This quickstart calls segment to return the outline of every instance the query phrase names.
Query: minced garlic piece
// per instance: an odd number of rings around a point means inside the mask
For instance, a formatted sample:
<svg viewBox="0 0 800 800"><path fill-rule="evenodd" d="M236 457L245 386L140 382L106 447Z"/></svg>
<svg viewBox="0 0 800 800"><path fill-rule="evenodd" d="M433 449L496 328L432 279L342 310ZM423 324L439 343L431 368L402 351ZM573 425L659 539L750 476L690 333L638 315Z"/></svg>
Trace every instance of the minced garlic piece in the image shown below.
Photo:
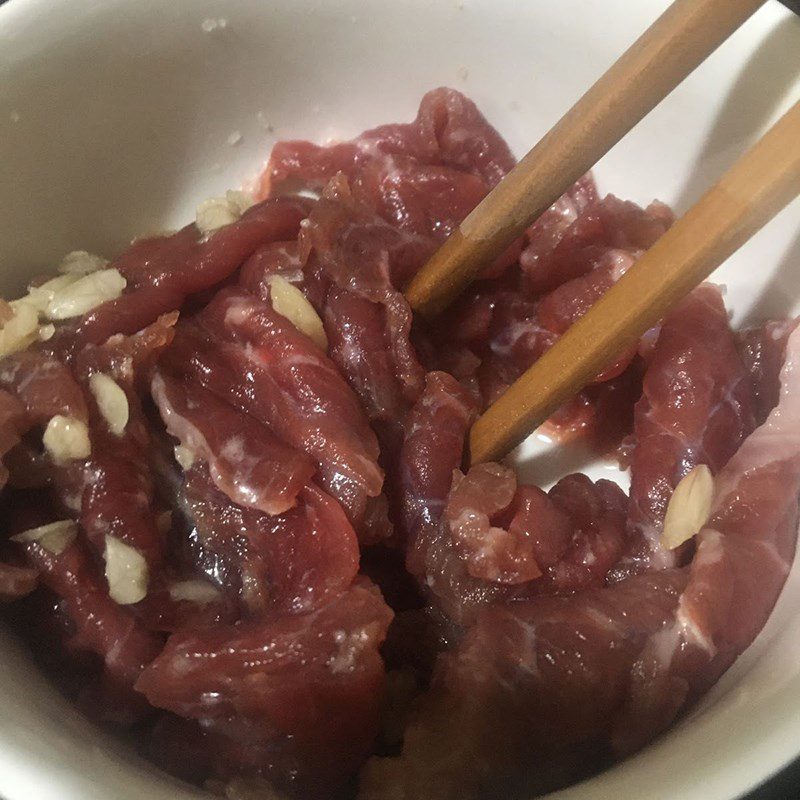
<svg viewBox="0 0 800 800"><path fill-rule="evenodd" d="M10 537L12 541L24 544L34 542L38 544L53 555L60 555L75 539L77 535L77 524L72 520L62 520L29 529Z"/></svg>
<svg viewBox="0 0 800 800"><path fill-rule="evenodd" d="M697 465L675 487L667 508L661 542L667 549L674 549L697 534L707 522L711 511L714 493L714 479L707 465Z"/></svg>
<svg viewBox="0 0 800 800"><path fill-rule="evenodd" d="M24 350L35 341L38 335L38 312L32 304L20 301L16 301L7 305L12 315L0 326L0 357Z"/></svg>
<svg viewBox="0 0 800 800"><path fill-rule="evenodd" d="M135 548L108 534L105 540L105 574L109 587L109 594L112 599L119 604L124 605L136 603L143 599L147 594L148 572L147 564L142 554Z"/></svg>
<svg viewBox="0 0 800 800"><path fill-rule="evenodd" d="M274 310L289 320L299 330L310 338L322 349L327 351L328 342L322 321L313 307L301 291L284 278L278 275L269 278L270 296Z"/></svg>
<svg viewBox="0 0 800 800"><path fill-rule="evenodd" d="M63 274L72 274L83 275L103 269L107 266L108 262L106 259L86 251L73 251L64 256L57 270Z"/></svg>
<svg viewBox="0 0 800 800"><path fill-rule="evenodd" d="M91 449L88 428L84 422L75 418L56 414L47 424L43 437L43 444L50 455L58 464L73 459L84 459L90 455Z"/></svg>
<svg viewBox="0 0 800 800"><path fill-rule="evenodd" d="M111 432L117 436L122 436L129 419L129 406L126 393L111 377L103 373L95 373L89 378L90 388L102 415L106 421Z"/></svg>
<svg viewBox="0 0 800 800"><path fill-rule="evenodd" d="M96 271L83 276L55 294L54 298L46 305L45 314L50 320L61 320L79 316L92 310L103 303L113 300L119 297L126 286L126 279L114 268Z"/></svg>
<svg viewBox="0 0 800 800"><path fill-rule="evenodd" d="M193 451L183 445L175 445L174 452L175 458L179 465L185 470L190 469L194 462L195 458Z"/></svg>
<svg viewBox="0 0 800 800"><path fill-rule="evenodd" d="M64 274L51 279L37 286L29 286L27 295L20 299L20 302L27 302L34 306L40 314L44 313L48 306L60 292L79 280L80 276L73 274Z"/></svg>
<svg viewBox="0 0 800 800"><path fill-rule="evenodd" d="M196 212L196 225L203 234L209 234L220 228L237 221L246 210L253 205L253 197L244 192L229 189L224 197L209 198L199 205Z"/></svg>

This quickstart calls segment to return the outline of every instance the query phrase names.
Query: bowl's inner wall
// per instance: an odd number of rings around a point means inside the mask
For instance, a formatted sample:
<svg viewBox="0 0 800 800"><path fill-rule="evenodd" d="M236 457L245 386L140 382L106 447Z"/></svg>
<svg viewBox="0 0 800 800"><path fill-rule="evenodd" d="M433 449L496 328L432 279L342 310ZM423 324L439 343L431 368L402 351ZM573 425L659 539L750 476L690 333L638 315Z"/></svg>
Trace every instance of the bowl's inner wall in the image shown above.
<svg viewBox="0 0 800 800"><path fill-rule="evenodd" d="M524 152L667 4L667 0L515 3L511 0L407 0L397 4L362 0L170 0L12 0L0 9L0 289L11 296L34 274L50 271L64 252L81 248L111 256L136 234L179 225L192 216L197 201L254 178L275 139L346 137L377 123L411 118L422 94L435 85L450 84L470 95L520 154ZM596 172L602 189L644 204L657 197L683 210L800 94L800 21L772 1L601 162ZM563 800L644 797L720 800L738 795L798 754L800 734L800 572L795 568L765 632L690 717L644 753L589 782L557 794ZM2 631L0 662L4 676L0 714L0 792L9 800L174 798L196 796L131 758L72 711L31 667L26 654ZM800 312L800 202L796 201L717 272L737 324ZM585 454L565 447L554 456L542 442L528 441L516 458L523 476L540 482L584 466ZM206 33L201 23L224 18L227 26ZM589 474L625 478L598 463Z"/></svg>

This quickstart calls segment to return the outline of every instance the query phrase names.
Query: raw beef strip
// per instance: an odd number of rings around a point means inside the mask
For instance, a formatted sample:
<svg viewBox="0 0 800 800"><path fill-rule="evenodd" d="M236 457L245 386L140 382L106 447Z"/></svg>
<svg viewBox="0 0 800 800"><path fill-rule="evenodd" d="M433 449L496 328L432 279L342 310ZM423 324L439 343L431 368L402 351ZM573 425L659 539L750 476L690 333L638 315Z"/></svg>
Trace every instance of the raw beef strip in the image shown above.
<svg viewBox="0 0 800 800"><path fill-rule="evenodd" d="M510 507L515 497L516 480L505 474L510 471L497 464L485 464L474 467L467 476L456 473L448 498L445 514L446 527L456 552L471 577L490 583L513 585L527 582L541 576L542 572L536 560L535 546L524 527L514 519L507 530L494 524L498 516Z"/></svg>
<svg viewBox="0 0 800 800"><path fill-rule="evenodd" d="M14 396L23 404L32 424L46 425L53 416L60 415L71 417L84 422L88 421L88 410L83 391L72 375L68 367L55 358L42 352L28 350L5 357L0 363L0 386Z"/></svg>
<svg viewBox="0 0 800 800"><path fill-rule="evenodd" d="M786 342L800 320L794 319L769 321L758 327L747 329L737 334L737 342L742 359L751 377L754 393L756 421L760 424L764 422L772 409L777 404L780 387L780 370L784 360Z"/></svg>
<svg viewBox="0 0 800 800"><path fill-rule="evenodd" d="M204 720L225 733L227 720L231 720L231 738L239 734L242 760L253 759L249 770L263 772L284 784L294 782L291 772L280 774L292 763L298 785L330 793L342 785L370 751L376 734L383 690L384 670L378 650L393 615L377 590L367 582L359 581L337 598L311 613L291 615L192 632L177 632L170 637L163 652L140 677L137 687L152 704L180 715Z"/></svg>
<svg viewBox="0 0 800 800"><path fill-rule="evenodd" d="M622 755L640 746L670 724L681 701L692 702L705 692L749 645L767 621L788 574L794 554L798 528L798 496L800 484L800 330L795 330L786 343L786 359L780 375L779 401L764 423L752 432L715 478L715 498L707 526L696 538L696 553L690 568L690 578L672 625L652 637L633 669L632 691L625 710L615 726L614 747Z"/></svg>
<svg viewBox="0 0 800 800"><path fill-rule="evenodd" d="M276 611L305 612L323 604L350 585L358 569L358 543L352 527L338 503L313 484L307 485L301 492L296 506L280 515L273 515L237 505L215 487L205 465L194 464L185 475L184 500L185 510L194 527L189 545L196 568L203 572L251 616L262 616Z"/></svg>
<svg viewBox="0 0 800 800"><path fill-rule="evenodd" d="M384 125L364 133L353 141L324 147L301 141L280 142L275 145L262 180L263 195L275 190L288 179L299 181L308 188L321 188L340 171L350 178L368 161L393 156L410 157L421 164L451 167L479 177L491 188L515 165L515 160L503 139L489 124L471 101L455 90L440 87L423 96L416 119L413 123Z"/></svg>
<svg viewBox="0 0 800 800"><path fill-rule="evenodd" d="M78 353L75 362L75 372L85 377L95 372L104 372L110 375L129 391L148 391L151 371L163 351L174 339L174 327L180 315L176 310L158 317L155 322L131 335L116 334L99 345L88 344Z"/></svg>
<svg viewBox="0 0 800 800"><path fill-rule="evenodd" d="M400 412L397 405L386 408L386 398L395 393L400 408L407 409L422 392L424 373L410 340L412 317L410 307L395 286L403 283L403 275L416 270L424 260L416 250L416 240L384 223L354 198L346 181L340 175L328 185L301 234L301 246L309 253L306 265L306 282L310 289L309 296L317 299L331 346L331 355L359 396L370 420L374 422L396 422Z"/></svg>
<svg viewBox="0 0 800 800"><path fill-rule="evenodd" d="M424 165L409 157L395 156L367 162L352 179L354 194L397 229L441 242L456 229L467 215L488 193L489 187L480 177L448 167Z"/></svg>
<svg viewBox="0 0 800 800"><path fill-rule="evenodd" d="M6 357L0 363L0 386L16 398L25 408L25 428L37 427L43 430L53 417L59 415L89 425L89 405L83 388L66 365L51 355L40 351L29 350ZM30 457L39 461L38 471L45 482L53 481L58 487L63 503L71 513L80 510L80 500L85 484L85 460L72 460L64 464L54 464L48 455L40 456L32 452ZM41 449L38 440L35 448Z"/></svg>
<svg viewBox="0 0 800 800"><path fill-rule="evenodd" d="M73 485L72 491L80 494L80 522L89 540L100 555L104 553L107 535L113 536L140 552L148 563L151 581L163 565L166 548L166 539L157 522L158 507L152 467L152 440L149 426L142 409L138 387L146 385L149 369L163 349L172 341L177 314L163 315L148 327L132 336L116 335L100 345L89 345L78 354L74 362L76 373L84 383L86 397L91 399L89 427L91 452L83 466L82 484ZM101 412L91 389L91 377L99 372L112 379L124 393L127 401L128 419L122 432L113 431ZM77 468L71 465L61 469L62 475L59 481L62 487L79 479Z"/></svg>
<svg viewBox="0 0 800 800"><path fill-rule="evenodd" d="M800 332L795 332L788 342L779 403L762 426L754 431L717 475L714 505L707 527L698 535L697 549L689 569L666 569L629 578L604 589L589 589L568 597L543 597L485 610L457 648L440 659L432 688L406 732L402 757L375 761L362 777L362 800L497 797L550 789L604 765L610 753L620 756L638 748L670 724L681 709L701 695L750 643L767 619L787 575L795 547L800 487L800 369Z"/></svg>
<svg viewBox="0 0 800 800"><path fill-rule="evenodd" d="M454 490L450 490L438 520L422 526L407 557L408 570L417 577L432 604L451 620L461 626L471 624L480 608L502 600L510 594L509 588L502 583L485 580L473 574L467 557L469 553L464 543L467 536L453 535L450 523L451 519L481 525L477 517L482 517L489 529L488 515L505 509L514 497L515 481L513 472L494 463L473 469L467 487L460 487L465 480L458 471L451 473ZM480 495L482 507L479 511L462 508L465 489ZM530 569L531 555L522 551L522 560L527 562ZM533 566L538 571L534 561Z"/></svg>
<svg viewBox="0 0 800 800"><path fill-rule="evenodd" d="M265 201L247 210L238 221L219 229L206 238L192 223L173 235L137 240L109 266L120 270L128 285L120 298L105 303L83 317L75 324L65 324L56 336L63 338L62 347L102 342L116 333L131 334L152 323L158 316L178 309L188 296L219 284L233 274L259 246L269 242L287 240L296 236L301 222L307 215L310 205L305 199L288 197Z"/></svg>
<svg viewBox="0 0 800 800"><path fill-rule="evenodd" d="M582 274L585 269L586 260L577 261L573 256L592 244L602 232L597 215L584 215L585 209L598 201L597 189L592 174L587 173L533 223L526 232L526 244L520 256L520 264L529 292L534 295L547 293L565 281Z"/></svg>
<svg viewBox="0 0 800 800"><path fill-rule="evenodd" d="M304 335L270 306L252 295L230 288L221 291L194 319L193 324L182 327L173 346L165 355L165 363L176 373L190 375L210 391L251 415L291 446L308 453L317 464L317 477L323 487L342 503L356 527L360 528L367 510L367 500L380 494L384 476L377 463L378 445L355 396L329 359Z"/></svg>
<svg viewBox="0 0 800 800"><path fill-rule="evenodd" d="M29 561L39 571L42 583L64 601L67 612L75 627L75 633L71 643L73 647L95 653L103 659L106 672L110 678L124 686L131 686L138 677L145 665L159 653L163 644L161 637L144 630L131 611L110 600L106 586L89 551L79 538L57 556L34 542L24 546Z"/></svg>
<svg viewBox="0 0 800 800"><path fill-rule="evenodd" d="M436 528L452 483L454 470L461 468L466 434L476 415L473 401L450 375L442 372L432 372L427 375L424 393L416 403L405 425L405 435L397 466L398 495L401 499L402 532L407 546L407 566L414 575L423 576L430 531Z"/></svg>
<svg viewBox="0 0 800 800"><path fill-rule="evenodd" d="M616 377L590 385L556 411L539 430L560 442L567 442L578 438L595 453L605 458L619 458L622 468L627 468L628 462L623 463L627 451L625 445L633 429L635 405L641 397L644 366L642 359L635 357L622 373Z"/></svg>
<svg viewBox="0 0 800 800"><path fill-rule="evenodd" d="M233 502L271 514L280 514L294 506L298 494L314 474L315 468L309 457L285 445L264 425L220 399L193 381L181 381L160 370L153 376L152 393L168 432L177 438L189 453L207 462L212 480Z"/></svg>
<svg viewBox="0 0 800 800"><path fill-rule="evenodd" d="M430 692L423 697L406 730L400 758L372 759L362 771L359 800L448 800L532 796L584 775L597 766L597 756L587 744L611 725L611 717L621 703L631 667L646 637L661 629L673 614L687 577L677 570L635 577L610 589L589 589L569 597L541 597L506 607L499 605L486 608L458 646L439 658ZM574 747L575 758L565 763L563 751ZM523 775L524 791L513 783Z"/></svg>
<svg viewBox="0 0 800 800"><path fill-rule="evenodd" d="M629 518L632 541L619 573L675 565L679 554L664 549L659 542L668 501L675 486L697 464L706 464L714 474L719 471L754 427L752 383L738 353L719 289L705 284L696 290L664 320L655 350L644 378L644 393L635 410L634 432L636 444L632 457L631 500Z"/></svg>
<svg viewBox="0 0 800 800"><path fill-rule="evenodd" d="M132 431L120 437L110 432L102 421L96 419L90 427L91 454L83 466L79 519L87 537L100 556L106 548L106 536L112 536L134 548L143 555L152 573L161 568L165 557L166 542L157 522L157 508L155 502L155 488L149 455L149 436L139 438Z"/></svg>
<svg viewBox="0 0 800 800"><path fill-rule="evenodd" d="M633 263L633 258L625 251L607 249L598 256L592 270L560 285L536 303L526 300L515 293L505 292L497 296L494 300L488 340L480 346L478 354L483 360L478 372L479 379L486 406L494 401L530 366L619 279ZM632 347L598 377L597 382L604 382L620 375L636 355L636 348Z"/></svg>
<svg viewBox="0 0 800 800"><path fill-rule="evenodd" d="M489 462L472 467L466 476L456 473L439 526L425 529L426 536L416 547L425 560L410 563L430 593L432 603L458 624L470 625L485 606L540 594L567 593L604 584L609 569L618 561L625 543L626 496L615 484L603 480L593 483L584 475L568 475L547 493L534 486L518 486L513 470Z"/></svg>
<svg viewBox="0 0 800 800"><path fill-rule="evenodd" d="M567 281L580 276L591 270L595 258L605 250L611 248L624 250L635 254L647 249L670 227L674 218L670 210L662 204L655 202L643 210L634 203L619 200L611 194L599 201L591 175L587 175L576 183L561 199L528 229L528 244L519 259L527 292L534 295L546 294Z"/></svg>
<svg viewBox="0 0 800 800"><path fill-rule="evenodd" d="M462 347L461 356L451 363L469 365L464 353L471 353L480 360L474 372L485 406L493 402L624 274L644 248L648 247L668 228L672 217L666 208L654 203L645 210L610 196L598 201L591 176L585 176L532 226L528 233L529 245L521 257L522 275L512 270L501 281L476 283L434 326L432 336L437 348ZM607 403L606 393L592 386L562 408L546 427L549 433L565 438L580 434L604 455L615 447L628 431L632 405L626 389L637 390L639 367L635 366L612 392L614 403ZM633 346L595 378L598 385L624 374L637 353ZM601 422L595 423L595 411L602 403L620 409L614 424L604 429ZM458 377L468 386L471 374L464 370Z"/></svg>
<svg viewBox="0 0 800 800"><path fill-rule="evenodd" d="M269 277L279 275L291 283L303 288L303 262L300 257L298 241L270 243L261 247L246 261L239 273L239 285L265 300L269 299Z"/></svg>

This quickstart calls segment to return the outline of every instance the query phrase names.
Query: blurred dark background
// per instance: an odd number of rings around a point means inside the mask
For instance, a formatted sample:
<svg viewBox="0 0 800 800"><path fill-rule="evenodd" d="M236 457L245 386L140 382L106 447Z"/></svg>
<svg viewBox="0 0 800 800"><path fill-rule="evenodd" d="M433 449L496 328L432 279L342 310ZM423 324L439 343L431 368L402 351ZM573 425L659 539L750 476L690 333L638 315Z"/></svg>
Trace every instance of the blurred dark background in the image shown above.
<svg viewBox="0 0 800 800"><path fill-rule="evenodd" d="M798 760L766 784L740 800L800 800L800 758ZM788 7L800 15L800 0L781 0ZM637 800L648 800L648 798L637 798ZM0 0L1 5L7 0ZM800 741L797 745L800 749Z"/></svg>

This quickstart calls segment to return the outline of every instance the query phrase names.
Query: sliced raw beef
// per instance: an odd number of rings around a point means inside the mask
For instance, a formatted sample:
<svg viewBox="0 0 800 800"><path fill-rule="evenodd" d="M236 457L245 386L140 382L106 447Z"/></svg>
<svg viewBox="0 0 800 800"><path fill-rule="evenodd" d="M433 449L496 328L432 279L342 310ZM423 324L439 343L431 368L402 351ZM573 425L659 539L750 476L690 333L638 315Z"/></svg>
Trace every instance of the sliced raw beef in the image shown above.
<svg viewBox="0 0 800 800"><path fill-rule="evenodd" d="M310 458L286 445L266 427L247 414L238 410L193 381L181 381L159 370L153 378L152 393L168 432L177 438L190 456L206 460L213 481L233 502L271 514L283 513L296 504L298 494L314 474L315 468Z"/></svg>
<svg viewBox="0 0 800 800"><path fill-rule="evenodd" d="M635 446L631 464L631 501L629 517L632 541L620 573L675 565L678 554L664 549L659 543L666 507L674 487L696 465L705 464L715 473L719 471L754 427L753 395L751 379L739 355L719 290L708 284L696 290L671 313L663 324L645 376L643 397L636 406L634 425Z"/></svg>
<svg viewBox="0 0 800 800"><path fill-rule="evenodd" d="M314 612L172 635L160 657L139 677L137 687L153 705L208 722L230 740L239 740L242 760L250 759L249 770L263 773L283 784L301 786L311 794L327 796L347 781L370 750L376 735L383 691L384 673L378 650L393 615L373 586L359 581L334 600Z"/></svg>
<svg viewBox="0 0 800 800"><path fill-rule="evenodd" d="M550 789L602 767L610 757L634 751L670 724L678 713L707 689L750 643L766 621L786 577L795 548L800 488L799 332L789 339L779 402L766 421L749 436L716 477L714 506L707 527L699 534L696 552L689 568L660 570L623 580L608 588L585 590L567 597L543 597L484 610L460 644L440 659L431 689L406 732L402 757L375 760L362 776L362 800L385 798L473 798L511 796Z"/></svg>
<svg viewBox="0 0 800 800"><path fill-rule="evenodd" d="M197 570L204 573L249 616L262 616L279 611L296 613L313 609L348 587L358 571L358 543L352 527L338 503L311 483L301 491L296 506L280 515L274 515L235 504L213 484L207 466L195 463L186 473L183 493L184 509L194 528L190 538L191 559Z"/></svg>

